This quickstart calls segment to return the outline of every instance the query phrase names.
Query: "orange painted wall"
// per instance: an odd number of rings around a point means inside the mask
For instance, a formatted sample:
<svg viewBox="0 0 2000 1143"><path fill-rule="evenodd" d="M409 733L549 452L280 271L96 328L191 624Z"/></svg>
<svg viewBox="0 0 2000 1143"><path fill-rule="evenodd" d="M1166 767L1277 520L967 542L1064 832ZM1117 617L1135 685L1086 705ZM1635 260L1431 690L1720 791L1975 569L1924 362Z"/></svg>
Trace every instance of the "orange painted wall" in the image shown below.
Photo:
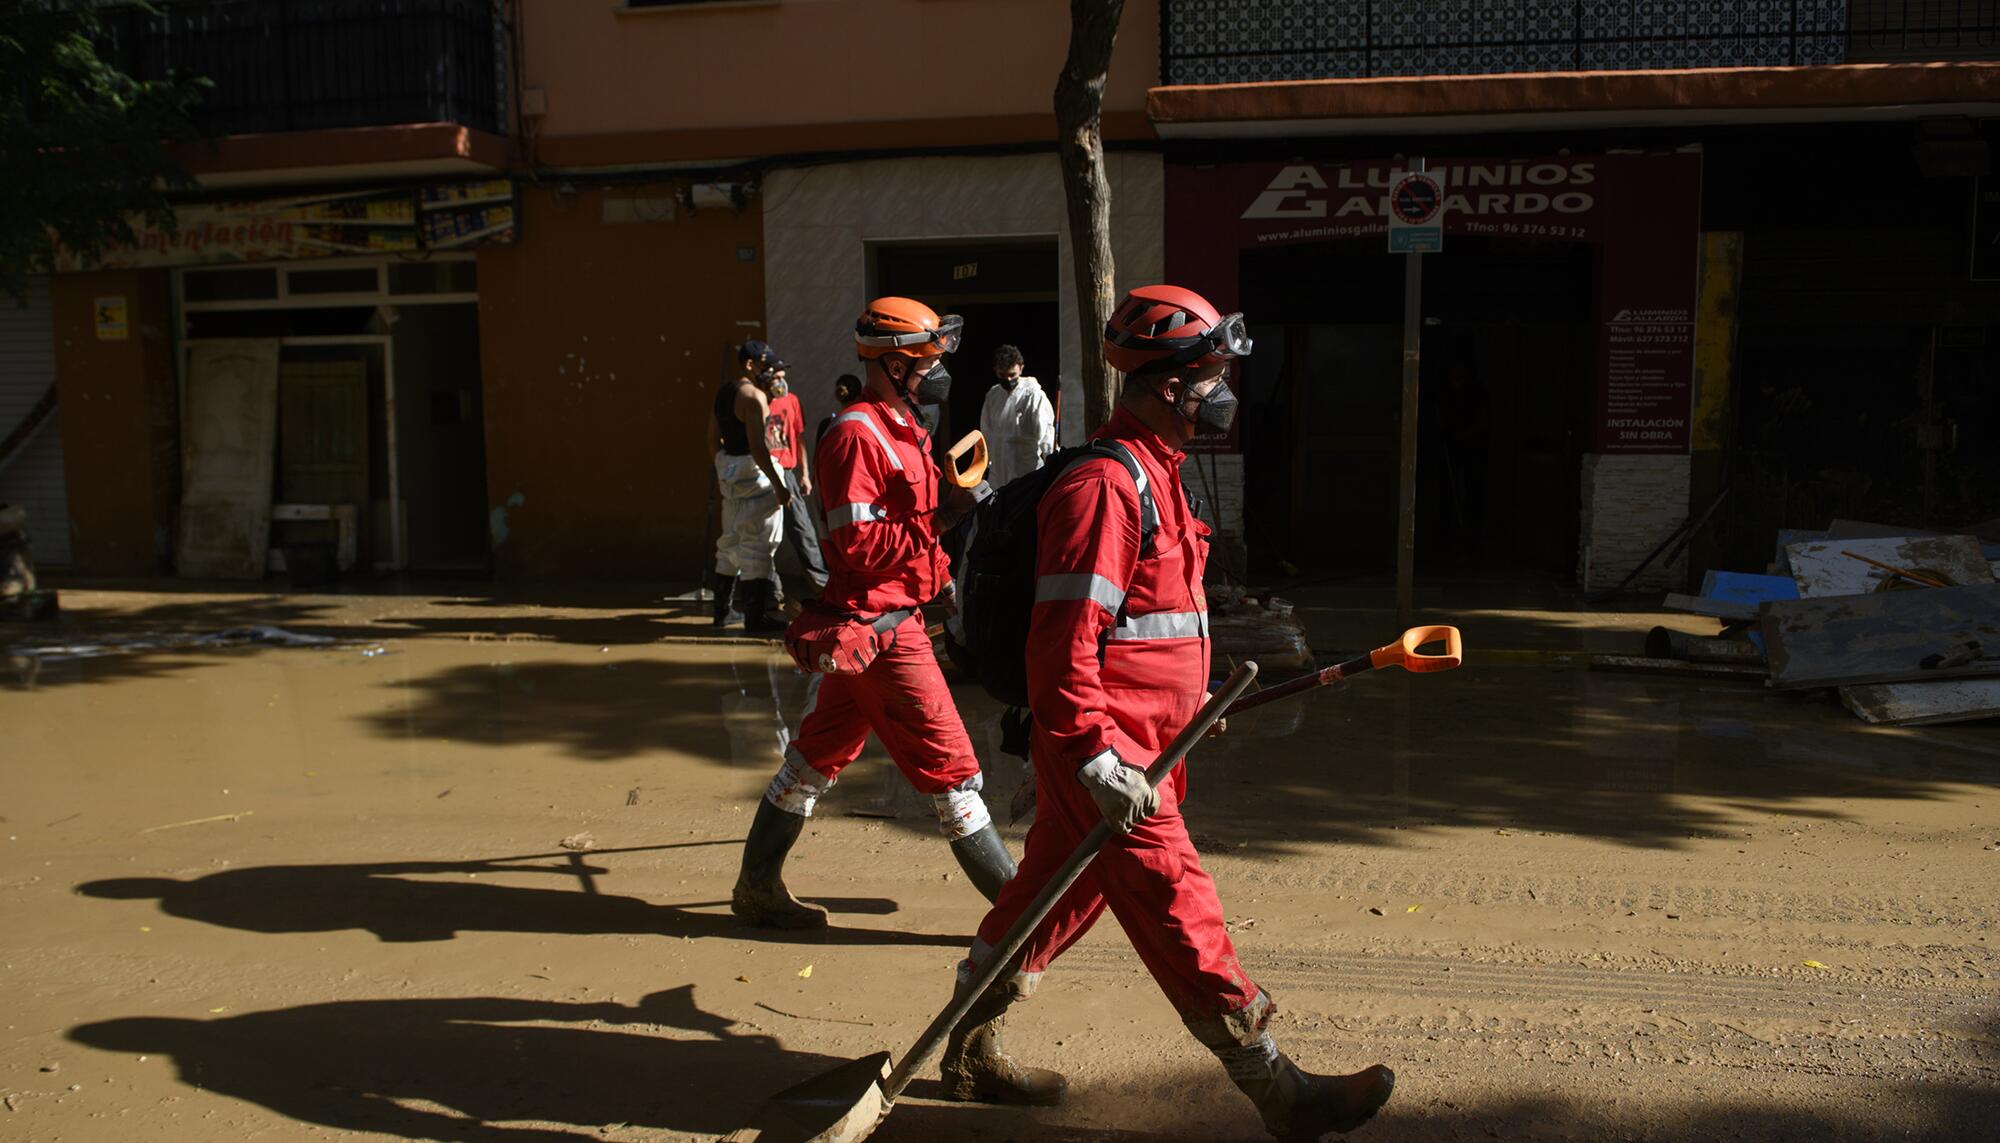
<svg viewBox="0 0 2000 1143"><path fill-rule="evenodd" d="M167 571L179 492L178 385L173 364L168 272L155 270L59 274L51 279L57 379L74 571L100 575L150 575ZM101 340L96 336L95 301L102 296L125 298L129 330L125 340Z"/></svg>
<svg viewBox="0 0 2000 1143"><path fill-rule="evenodd" d="M543 136L792 124L1052 114L1052 92L1069 44L1068 0L808 0L728 6L623 10L622 0L521 0L524 87L540 87L548 100L539 129ZM1149 0L1128 1L1104 100L1107 111L1140 111L1159 70L1158 4Z"/></svg>
<svg viewBox="0 0 2000 1143"><path fill-rule="evenodd" d="M606 197L642 196L633 213L656 218L672 187L556 190L523 182L521 240L516 246L483 248L479 255L480 325L489 503L497 577L512 580L578 579L653 580L691 584L711 560L706 525L711 457L703 437L710 401L735 344L763 334L763 277L760 209L677 211L671 221L603 222ZM739 248L750 248L757 260L739 260Z"/></svg>

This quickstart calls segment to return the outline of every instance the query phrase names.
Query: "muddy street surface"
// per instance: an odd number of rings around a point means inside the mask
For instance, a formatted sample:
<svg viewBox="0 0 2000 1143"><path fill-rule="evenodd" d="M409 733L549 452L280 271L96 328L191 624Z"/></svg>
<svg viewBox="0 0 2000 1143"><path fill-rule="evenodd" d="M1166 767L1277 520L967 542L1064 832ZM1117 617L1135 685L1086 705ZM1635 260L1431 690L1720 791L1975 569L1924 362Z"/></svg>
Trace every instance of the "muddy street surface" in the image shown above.
<svg viewBox="0 0 2000 1143"><path fill-rule="evenodd" d="M906 1046L942 1003L983 903L953 864L929 811L873 746L823 803L787 870L793 890L835 910L821 938L739 929L726 909L743 831L806 697L805 682L770 644L710 639L672 603L632 599L537 607L469 597L267 597L67 591L62 628L0 627L0 790L0 963L5 969L0 1139L67 1141L299 1139L612 1140L715 1138L743 1123L763 1095L853 1056ZM1832 702L1740 685L1588 674L1549 654L1511 652L1466 620L1470 665L1437 677L1384 676L1245 716L1193 755L1187 814L1249 969L1279 1002L1279 1045L1313 1071L1387 1063L1400 1075L1395 1100L1355 1139L1992 1139L2000 1112L2000 727L1868 730ZM1033 1112L944 1103L931 1071L875 1135L879 1140L1261 1140L1262 1125L1169 1009L1108 917L1009 1020L1016 1055L1069 1074L1071 1103ZM964 687L958 691L1000 819L1026 770L998 750L997 707ZM291 645L274 635L192 638L257 623L334 642Z"/></svg>

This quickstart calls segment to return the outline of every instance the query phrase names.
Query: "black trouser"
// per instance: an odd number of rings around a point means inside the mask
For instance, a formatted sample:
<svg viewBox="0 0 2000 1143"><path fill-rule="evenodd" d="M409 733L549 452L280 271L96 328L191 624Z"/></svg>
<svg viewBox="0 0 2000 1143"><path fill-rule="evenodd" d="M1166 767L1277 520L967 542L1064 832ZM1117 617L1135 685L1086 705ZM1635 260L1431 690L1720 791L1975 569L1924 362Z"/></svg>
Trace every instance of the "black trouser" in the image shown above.
<svg viewBox="0 0 2000 1143"><path fill-rule="evenodd" d="M784 541L790 548L810 578L816 593L824 588L828 580L828 571L821 554L815 527L809 504L800 489L795 469L784 469L784 476L788 496L784 510L783 531Z"/></svg>

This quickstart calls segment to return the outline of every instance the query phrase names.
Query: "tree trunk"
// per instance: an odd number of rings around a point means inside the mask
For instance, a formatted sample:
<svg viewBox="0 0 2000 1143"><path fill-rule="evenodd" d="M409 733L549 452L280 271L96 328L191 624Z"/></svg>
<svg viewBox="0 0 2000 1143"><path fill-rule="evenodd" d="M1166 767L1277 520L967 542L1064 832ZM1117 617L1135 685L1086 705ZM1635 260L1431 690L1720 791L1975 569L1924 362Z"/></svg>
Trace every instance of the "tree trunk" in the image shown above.
<svg viewBox="0 0 2000 1143"><path fill-rule="evenodd" d="M1102 333L1117 299L1110 235L1110 190L1105 169L1100 124L1103 93L1125 0L1071 0L1072 33L1067 58L1053 96L1059 132L1059 148L1068 212L1082 352L1082 377L1086 430L1094 430L1109 418L1117 396L1118 379L1101 354Z"/></svg>

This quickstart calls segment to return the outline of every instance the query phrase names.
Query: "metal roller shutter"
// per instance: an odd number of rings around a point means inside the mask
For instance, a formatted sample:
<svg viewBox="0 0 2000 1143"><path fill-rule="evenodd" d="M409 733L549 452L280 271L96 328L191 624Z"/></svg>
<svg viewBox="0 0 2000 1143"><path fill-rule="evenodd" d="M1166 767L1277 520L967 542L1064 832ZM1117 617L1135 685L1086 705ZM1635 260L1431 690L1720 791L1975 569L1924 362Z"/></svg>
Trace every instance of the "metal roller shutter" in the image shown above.
<svg viewBox="0 0 2000 1143"><path fill-rule="evenodd" d="M27 509L35 559L40 567L67 565L72 560L58 411L49 413L34 434L15 453L0 458L0 502L21 504ZM0 442L25 423L55 382L55 371L51 312L47 277L31 278L28 307L23 308L10 296L0 295Z"/></svg>

